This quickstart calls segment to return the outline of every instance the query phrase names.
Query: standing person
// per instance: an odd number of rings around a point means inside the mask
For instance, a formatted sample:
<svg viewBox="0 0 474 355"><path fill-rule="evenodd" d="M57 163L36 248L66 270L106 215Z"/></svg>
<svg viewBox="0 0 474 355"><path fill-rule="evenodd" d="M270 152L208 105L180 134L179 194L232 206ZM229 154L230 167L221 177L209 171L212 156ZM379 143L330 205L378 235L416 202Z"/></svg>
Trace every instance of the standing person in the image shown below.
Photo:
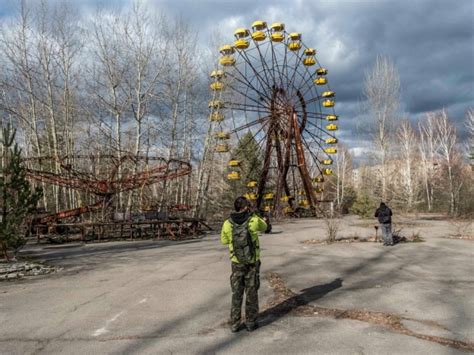
<svg viewBox="0 0 474 355"><path fill-rule="evenodd" d="M393 245L393 240L392 236L391 225L392 221L391 220L392 212L390 208L383 202L381 202L379 207L375 213L375 217L377 217L380 224L380 229L381 227L383 238L383 246L389 246Z"/></svg>
<svg viewBox="0 0 474 355"><path fill-rule="evenodd" d="M245 311L245 324L248 331L254 331L258 326L257 322L258 308L258 291L260 283L259 276L260 264L260 253L258 232L265 232L267 225L264 220L255 214L250 212L250 203L245 197L241 196L236 199L234 203L235 212L231 213L230 218L225 221L222 227L221 236L221 243L229 246L232 272L230 277L232 293L231 310L231 332L238 332L241 328L241 310L244 292L246 296Z"/></svg>

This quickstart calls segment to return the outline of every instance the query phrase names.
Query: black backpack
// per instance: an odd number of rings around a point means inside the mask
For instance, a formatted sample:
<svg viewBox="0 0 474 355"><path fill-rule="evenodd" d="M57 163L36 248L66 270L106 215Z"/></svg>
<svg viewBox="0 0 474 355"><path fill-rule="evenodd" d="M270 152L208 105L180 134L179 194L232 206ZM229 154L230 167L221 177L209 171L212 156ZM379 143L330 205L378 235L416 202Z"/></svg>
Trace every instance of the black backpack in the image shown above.
<svg viewBox="0 0 474 355"><path fill-rule="evenodd" d="M390 209L387 207L383 208L380 208L378 214L378 222L382 224L391 222Z"/></svg>
<svg viewBox="0 0 474 355"><path fill-rule="evenodd" d="M252 237L248 228L250 217L242 224L237 224L230 219L229 220L232 226L232 236L233 254L241 264L249 264L255 262L255 247L253 243Z"/></svg>

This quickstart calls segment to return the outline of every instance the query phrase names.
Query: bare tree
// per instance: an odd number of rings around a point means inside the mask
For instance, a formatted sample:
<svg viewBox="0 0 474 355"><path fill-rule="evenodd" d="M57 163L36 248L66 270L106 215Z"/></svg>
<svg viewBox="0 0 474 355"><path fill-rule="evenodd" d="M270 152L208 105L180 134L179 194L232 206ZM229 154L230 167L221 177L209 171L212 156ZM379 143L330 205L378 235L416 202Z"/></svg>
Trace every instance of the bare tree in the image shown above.
<svg viewBox="0 0 474 355"><path fill-rule="evenodd" d="M163 37L163 18L155 18L147 13L147 9L137 2L133 6L130 17L130 22L125 28L125 45L129 52L127 57L129 61L129 70L126 77L126 88L130 96L129 100L131 109L131 115L134 119L135 125L135 139L133 151L134 155L138 157L142 152L149 153L149 147L143 147L144 143L149 144L149 140L143 140L144 131L143 133L144 124L148 123L153 107L160 96L162 89L162 78L165 71L167 47L166 46L167 42ZM131 208L133 192L130 192L128 198L127 209ZM137 174L138 162L136 163L133 174Z"/></svg>
<svg viewBox="0 0 474 355"><path fill-rule="evenodd" d="M418 190L418 186L416 166L416 162L418 153L417 149L418 143L418 139L414 131L410 122L406 119L403 119L397 131L397 138L400 149L400 153L401 167L398 171L400 178L400 184L396 191L406 209L411 210L417 201Z"/></svg>
<svg viewBox="0 0 474 355"><path fill-rule="evenodd" d="M352 175L352 157L347 147L342 144L338 144L338 152L335 160L336 166L335 182L336 192L336 205L339 210L341 208L344 201L345 194L347 187L351 185Z"/></svg>
<svg viewBox="0 0 474 355"><path fill-rule="evenodd" d="M122 158L123 150L123 131L122 127L127 110L129 110L131 97L127 81L130 69L130 53L125 40L129 27L128 18L115 14L99 12L93 20L90 36L90 49L93 59L90 64L89 73L93 78L90 84L91 95L97 106L104 125L113 129L114 135L110 139L112 144L109 148L114 150L119 162ZM118 208L122 207L122 194L119 194ZM118 178L122 176L121 164L119 165Z"/></svg>
<svg viewBox="0 0 474 355"><path fill-rule="evenodd" d="M151 106L160 94L161 77L164 73L165 69L165 60L167 51L166 42L162 37L162 18L153 18L147 13L147 9L143 7L140 3L135 3L132 10L130 23L125 29L125 38L126 46L129 50L130 70L127 79L127 83L130 93L130 101L131 109L136 126L134 150L135 155L139 154L142 147L143 126L143 122L148 116Z"/></svg>
<svg viewBox="0 0 474 355"><path fill-rule="evenodd" d="M197 187L194 202L196 216L205 215L209 207L210 196L211 194L210 187L212 183L216 187L217 181L213 181L216 177L220 178L220 172L214 168L217 166L216 160L218 160L213 151L215 140L212 133L214 128L212 122L208 122L206 126L207 130L203 133L204 137L204 143L202 155L198 166L197 181ZM208 45L208 50L206 53L203 67L204 69L204 75L209 78L208 84L210 84L210 80L209 75L211 71L217 68L218 64L215 59L215 55L218 51L219 46L223 43L221 32L216 29L212 33ZM215 91L212 100L221 98L222 94L220 90L217 94Z"/></svg>
<svg viewBox="0 0 474 355"><path fill-rule="evenodd" d="M391 60L386 57L378 56L376 62L372 69L365 74L365 84L364 88L367 106L368 111L371 117L371 121L374 125L373 133L374 141L377 150L380 167L381 193L381 198L385 201L388 197L388 184L389 170L388 163L391 146L392 133L394 129L394 123L399 105L400 87L400 81L398 72Z"/></svg>
<svg viewBox="0 0 474 355"><path fill-rule="evenodd" d="M164 87L162 104L164 109L162 113L165 128L168 133L164 138L168 158L179 158L186 159L186 154L189 158L191 152L186 145L191 137L186 133L190 133L190 117L192 102L194 95L194 84L198 70L198 63L196 41L196 33L192 31L191 27L181 19L178 19L168 24L164 35L170 39L168 50L170 54L166 74L164 80ZM162 187L163 191L161 195L161 206L165 201L172 200L177 204L185 194L183 184L185 180L179 180L172 182L164 182Z"/></svg>
<svg viewBox="0 0 474 355"><path fill-rule="evenodd" d="M2 27L0 45L4 55L2 59L5 70L0 76L0 83L3 92L1 108L13 118L26 140L25 155L32 156L50 155L55 158L52 164L52 171L59 173L60 167L57 159L60 155L72 153L73 149L72 127L78 120L76 114L78 77L75 71L76 57L81 45L76 36L77 26L70 16L67 6L63 4L53 10L47 7L48 3L43 1L37 6L21 1L19 5L18 16L14 21ZM54 210L73 205L73 198L67 198L67 191L58 187L52 187ZM43 196L44 207L48 208L48 193Z"/></svg>
<svg viewBox="0 0 474 355"><path fill-rule="evenodd" d="M474 108L470 107L466 113L465 124L466 127L469 135L468 142L468 149L467 147L469 158L471 161L471 166L474 162L474 112Z"/></svg>
<svg viewBox="0 0 474 355"><path fill-rule="evenodd" d="M2 92L2 102L1 107L4 112L14 117L19 125L21 126L29 141L33 143L34 154L41 155L40 132L39 114L36 82L34 75L37 71L37 64L34 59L31 46L33 34L32 32L33 20L31 13L31 9L27 7L25 1L20 1L17 16L9 23L3 22L1 29L2 72L0 72Z"/></svg>
<svg viewBox="0 0 474 355"><path fill-rule="evenodd" d="M435 162L437 145L437 137L435 129L435 113L428 113L424 120L420 121L418 125L420 136L419 153L420 151L420 168L425 192L428 211L431 211L433 207L434 189L434 180L436 171L435 167L437 163Z"/></svg>
<svg viewBox="0 0 474 355"><path fill-rule="evenodd" d="M36 3L19 1L18 17L3 20L0 31L0 110L3 120L11 121L18 127L20 139L25 142L25 154L30 157L48 155L54 159L29 164L36 168L64 175L59 157L76 153L95 155L98 162L103 154L113 154L119 162L128 151L135 155L155 153L160 155L195 163L199 161L205 127L201 122L208 117L201 108L206 100L203 89L206 84L201 71L207 63L202 60L196 32L182 20L166 23L162 17L155 16L145 4L136 2L131 9L120 12L98 11L91 20L75 18L69 3L44 0ZM139 194L120 194L117 207L130 209L142 204L143 199L154 199L154 203L163 196L178 203L189 204L196 187L194 175L189 178L171 182L166 187L168 194L162 193L157 186L140 190ZM82 205L85 195L52 185L45 188L44 206L55 210ZM134 169L127 166L123 172L120 164L115 177L119 179L125 174L135 174L139 168L138 162ZM94 167L86 166L86 171L94 173ZM148 198L146 189L154 191Z"/></svg>
<svg viewBox="0 0 474 355"><path fill-rule="evenodd" d="M38 63L37 79L38 94L41 112L45 119L46 135L49 155L54 157L54 167L53 171L57 174L61 173L61 167L58 157L70 154L74 151L72 134L74 125L78 123L77 110L75 109L78 83L76 72L77 57L81 47L80 41L76 38L77 26L71 15L71 10L67 4L61 4L51 10L45 0L36 9L36 24L34 42L34 54ZM53 189L54 197L54 204L56 211L65 208L71 207L72 200L68 202L68 192L63 188L54 185Z"/></svg>
<svg viewBox="0 0 474 355"><path fill-rule="evenodd" d="M446 110L443 110L436 115L435 124L438 146L438 153L440 156L443 163L443 166L446 170L448 192L450 199L450 213L454 215L457 205L457 194L460 188L459 184L456 184L456 180L454 174L454 168L460 157L457 147L457 141L456 130L450 121Z"/></svg>

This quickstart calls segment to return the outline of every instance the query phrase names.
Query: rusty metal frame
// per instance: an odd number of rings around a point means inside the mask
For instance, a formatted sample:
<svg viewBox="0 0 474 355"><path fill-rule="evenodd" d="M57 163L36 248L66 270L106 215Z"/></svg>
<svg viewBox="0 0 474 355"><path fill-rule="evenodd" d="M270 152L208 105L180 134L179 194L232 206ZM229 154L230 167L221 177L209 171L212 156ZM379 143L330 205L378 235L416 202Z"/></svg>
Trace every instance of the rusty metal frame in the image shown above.
<svg viewBox="0 0 474 355"><path fill-rule="evenodd" d="M91 155L74 155L58 157L45 156L23 159L27 166L26 173L28 178L40 182L73 189L93 194L98 197L97 201L89 205L62 211L45 216L35 222L41 224L49 223L71 217L76 217L88 212L107 208L115 195L154 184L160 182L170 180L189 175L193 171L190 163L179 160L152 156L138 156L130 154L125 154L119 159L113 155L103 155L99 157ZM100 160L111 163L111 168L108 175L101 178L92 173L81 171L69 162ZM127 160L131 163L145 162L147 164L154 163L152 167L146 171L138 172L132 175L121 177L116 176L120 166L124 164ZM28 165L46 165L43 163L57 164L62 168L60 173L28 167Z"/></svg>

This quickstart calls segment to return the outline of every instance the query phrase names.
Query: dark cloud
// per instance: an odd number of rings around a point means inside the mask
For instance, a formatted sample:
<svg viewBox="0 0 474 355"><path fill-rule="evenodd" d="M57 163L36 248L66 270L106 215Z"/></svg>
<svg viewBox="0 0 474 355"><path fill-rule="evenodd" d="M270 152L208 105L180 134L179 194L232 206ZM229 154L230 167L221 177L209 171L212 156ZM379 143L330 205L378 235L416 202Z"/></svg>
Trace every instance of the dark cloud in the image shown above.
<svg viewBox="0 0 474 355"><path fill-rule="evenodd" d="M446 108L456 124L461 136L465 136L462 122L467 109L474 106L474 2L469 0L452 2L441 0L393 1L357 0L295 0L291 2L270 0L243 0L237 1L217 0L157 0L148 2L149 6L172 18L179 17L190 22L198 34L199 47L207 47L212 32L218 30L224 41L232 40L233 29L241 26L249 27L254 19L285 22L289 31L301 31L306 44L318 50L318 58L322 65L328 68L331 87L337 94L336 112L341 116L341 137L360 147L367 138L367 116L362 109L364 74L374 63L378 55L389 56L399 71L401 82L401 115L416 120L427 112ZM75 4L89 11L99 4L103 7L129 6L131 1L76 0ZM9 0L0 0L0 16L5 13L3 6ZM354 139L357 134L360 140Z"/></svg>

